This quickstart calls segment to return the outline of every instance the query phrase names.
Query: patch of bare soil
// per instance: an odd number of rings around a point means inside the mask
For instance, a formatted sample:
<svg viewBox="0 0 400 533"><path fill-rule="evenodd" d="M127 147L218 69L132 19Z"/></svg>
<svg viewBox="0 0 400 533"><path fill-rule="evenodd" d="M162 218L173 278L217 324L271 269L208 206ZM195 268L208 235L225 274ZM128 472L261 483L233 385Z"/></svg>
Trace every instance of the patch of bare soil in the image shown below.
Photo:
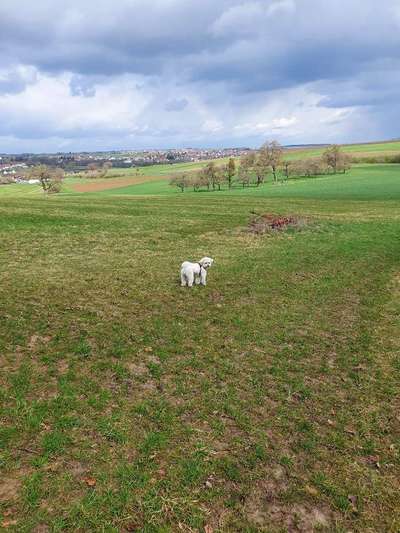
<svg viewBox="0 0 400 533"><path fill-rule="evenodd" d="M251 233L258 234L262 234L273 231L282 231L289 228L300 228L307 224L306 218L295 215L288 215L284 216L267 213L262 215L254 214L249 222L248 229Z"/></svg>
<svg viewBox="0 0 400 533"><path fill-rule="evenodd" d="M40 524L33 529L33 533L46 533L50 531L50 527L45 524Z"/></svg>
<svg viewBox="0 0 400 533"><path fill-rule="evenodd" d="M3 477L0 481L0 502L4 502L11 501L15 500L18 494L19 488L20 490L21 483L20 479L16 477Z"/></svg>
<svg viewBox="0 0 400 533"><path fill-rule="evenodd" d="M63 359L63 360L58 361L57 366L57 368L59 375L64 375L68 372L69 368L69 365L68 361L67 361Z"/></svg>
<svg viewBox="0 0 400 533"><path fill-rule="evenodd" d="M148 372L148 368L142 363L137 363L131 362L127 364L127 367L130 372L133 376L133 377L142 376L146 375Z"/></svg>
<svg viewBox="0 0 400 533"><path fill-rule="evenodd" d="M34 351L38 348L38 344L46 344L51 340L51 336L42 336L34 334L30 338L28 343L28 347L30 351Z"/></svg>
<svg viewBox="0 0 400 533"><path fill-rule="evenodd" d="M244 511L248 519L258 528L264 531L272 524L280 526L290 533L295 532L308 533L312 533L316 531L330 531L332 526L332 512L327 508L307 506L295 504L284 503L284 494L288 488L288 484L284 470L278 466L269 477L259 482L254 488L250 496L246 499Z"/></svg>
<svg viewBox="0 0 400 533"><path fill-rule="evenodd" d="M119 178L117 179L111 178L104 180L91 180L84 183L78 183L71 186L74 191L79 192L96 192L111 189L117 188L121 188L127 186L140 184L151 181L157 181L163 178L159 176L136 176L138 177L126 178Z"/></svg>

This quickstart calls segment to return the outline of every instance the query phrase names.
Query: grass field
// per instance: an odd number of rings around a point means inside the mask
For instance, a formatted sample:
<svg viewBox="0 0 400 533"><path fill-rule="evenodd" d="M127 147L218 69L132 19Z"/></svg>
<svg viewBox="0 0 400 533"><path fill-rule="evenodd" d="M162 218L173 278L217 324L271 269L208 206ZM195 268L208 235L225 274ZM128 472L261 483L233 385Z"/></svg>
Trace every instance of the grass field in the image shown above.
<svg viewBox="0 0 400 533"><path fill-rule="evenodd" d="M388 164L384 165L356 165L349 173L311 178L292 179L274 184L270 175L266 184L260 187L253 186L243 189L239 184L230 190L225 188L221 191L208 192L205 190L193 193L190 189L182 193L175 187L171 187L166 179L149 181L141 184L109 189L100 193L107 195L187 195L191 195L196 198L204 195L208 197L215 195L228 196L244 195L252 197L296 198L345 199L350 198L363 200L373 200L400 199L400 165Z"/></svg>
<svg viewBox="0 0 400 533"><path fill-rule="evenodd" d="M351 144L342 146L343 151L352 155L362 157L362 156L383 155L392 155L400 153L400 141L393 141L391 142L365 143L359 144ZM321 155L325 149L325 147L308 147L288 150L285 157L290 160L300 159L308 157L316 157Z"/></svg>
<svg viewBox="0 0 400 533"><path fill-rule="evenodd" d="M243 189L239 184L230 190L225 188L221 191L209 193L205 191L194 193L189 190L185 191L185 196L192 195L197 198L203 195L255 196L277 198L321 198L336 199L345 198L380 200L399 199L400 165L392 164L381 164L377 165L355 165L350 173L312 178L293 179L273 184L271 175L268 178L266 184L261 187L251 187ZM173 196L181 194L176 187L169 186L168 174L162 176L156 174L142 175L136 175L127 173L126 178L86 179L68 178L64 181L63 194L69 194L84 191L92 194L109 195L168 195ZM42 196L41 188L36 185L12 185L0 186L0 197L38 197ZM130 184L122 186L125 181Z"/></svg>
<svg viewBox="0 0 400 533"><path fill-rule="evenodd" d="M63 193L80 192L94 192L103 188L106 190L110 188L121 188L120 182L123 180L127 182L131 181L131 185L145 183L149 183L157 180L166 182L172 174L188 171L193 171L198 170L206 164L206 161L192 163L178 163L170 165L151 165L146 167L126 168L116 168L110 169L107 178L93 178L79 177L72 175L66 175L63 184ZM41 188L39 185L19 184L10 184L6 185L0 185L0 198L4 196L23 196L27 194L41 194ZM227 159L216 159L216 163L221 164L226 163Z"/></svg>
<svg viewBox="0 0 400 533"><path fill-rule="evenodd" d="M175 193L163 180L100 193L68 193L46 198L33 189L0 188L1 283L0 288L0 528L21 532L69 531L142 532L284 532L288 531L393 532L400 531L400 269L400 169L397 165L354 167L351 174L221 193ZM252 212L300 214L309 222L300 230L257 236L244 231ZM205 288L182 289L178 282L179 263L186 258L197 259L206 254L216 259Z"/></svg>
<svg viewBox="0 0 400 533"><path fill-rule="evenodd" d="M192 171L200 170L204 165L208 161L199 161L201 162L185 163L177 163L170 165L153 165L146 167L140 168L140 172L144 175L149 175L153 176L157 175L164 176L168 176L175 172ZM228 162L229 158L221 158L214 161L218 164L223 164Z"/></svg>

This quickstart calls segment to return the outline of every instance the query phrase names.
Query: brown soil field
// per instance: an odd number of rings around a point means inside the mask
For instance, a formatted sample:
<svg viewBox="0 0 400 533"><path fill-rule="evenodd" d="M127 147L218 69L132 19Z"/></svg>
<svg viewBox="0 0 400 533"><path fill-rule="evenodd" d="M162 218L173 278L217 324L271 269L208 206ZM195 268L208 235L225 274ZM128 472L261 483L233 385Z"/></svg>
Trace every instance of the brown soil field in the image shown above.
<svg viewBox="0 0 400 533"><path fill-rule="evenodd" d="M115 179L111 178L102 180L88 180L84 182L71 185L71 188L76 192L94 192L101 191L109 189L117 188L144 183L150 181L158 181L164 178L160 176L137 176L139 177L125 178L121 178Z"/></svg>

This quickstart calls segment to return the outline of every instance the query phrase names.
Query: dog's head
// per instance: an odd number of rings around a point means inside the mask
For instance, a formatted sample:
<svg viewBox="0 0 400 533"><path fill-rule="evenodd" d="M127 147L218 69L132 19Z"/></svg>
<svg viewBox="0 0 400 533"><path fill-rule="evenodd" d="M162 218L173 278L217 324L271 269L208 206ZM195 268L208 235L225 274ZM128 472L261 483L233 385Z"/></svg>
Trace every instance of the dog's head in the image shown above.
<svg viewBox="0 0 400 533"><path fill-rule="evenodd" d="M212 264L214 261L213 259L208 257L203 257L199 262L199 263L203 268L207 270Z"/></svg>

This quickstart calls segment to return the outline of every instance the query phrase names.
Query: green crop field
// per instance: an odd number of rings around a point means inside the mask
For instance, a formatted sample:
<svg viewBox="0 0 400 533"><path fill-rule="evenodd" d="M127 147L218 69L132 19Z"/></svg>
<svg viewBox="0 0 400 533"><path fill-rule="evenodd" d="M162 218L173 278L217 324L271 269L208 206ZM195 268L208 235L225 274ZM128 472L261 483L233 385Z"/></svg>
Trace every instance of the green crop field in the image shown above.
<svg viewBox="0 0 400 533"><path fill-rule="evenodd" d="M71 180L62 194L44 197L37 187L9 185L0 187L0 361L0 528L21 532L67 531L98 532L282 532L287 531L394 532L400 531L400 237L400 165L355 166L348 174L211 193L181 193L169 186L167 179L94 193L71 193ZM293 214L305 220L300 228L256 236L247 229L253 213ZM215 258L206 287L180 288L179 265L185 259L197 260L205 254Z"/></svg>
<svg viewBox="0 0 400 533"><path fill-rule="evenodd" d="M348 198L370 200L400 199L400 165L388 164L384 165L356 165L349 173L309 178L292 179L274 184L270 175L266 183L259 187L253 186L243 189L241 185L237 185L229 191L225 185L223 191L206 192L208 191L193 192L189 189L182 193L175 187L171 187L166 179L118 188L105 190L97 194L110 195L174 195L178 194L191 195L197 198L204 195L209 197L213 195L238 195L281 198L324 198L333 199Z"/></svg>
<svg viewBox="0 0 400 533"><path fill-rule="evenodd" d="M400 154L400 141L394 141L392 142L368 143L345 145L342 146L343 151L355 156L389 155ZM285 157L289 160L301 159L307 157L316 157L321 155L325 149L325 147L311 147L309 148L305 147L303 148L299 148L287 150Z"/></svg>
<svg viewBox="0 0 400 533"><path fill-rule="evenodd" d="M153 165L146 167L141 167L140 172L144 175L153 175L168 176L176 172L193 171L198 170L204 166L208 161L199 161L201 162L185 163L178 163L167 165ZM222 158L214 160L216 164L226 164L229 158Z"/></svg>

